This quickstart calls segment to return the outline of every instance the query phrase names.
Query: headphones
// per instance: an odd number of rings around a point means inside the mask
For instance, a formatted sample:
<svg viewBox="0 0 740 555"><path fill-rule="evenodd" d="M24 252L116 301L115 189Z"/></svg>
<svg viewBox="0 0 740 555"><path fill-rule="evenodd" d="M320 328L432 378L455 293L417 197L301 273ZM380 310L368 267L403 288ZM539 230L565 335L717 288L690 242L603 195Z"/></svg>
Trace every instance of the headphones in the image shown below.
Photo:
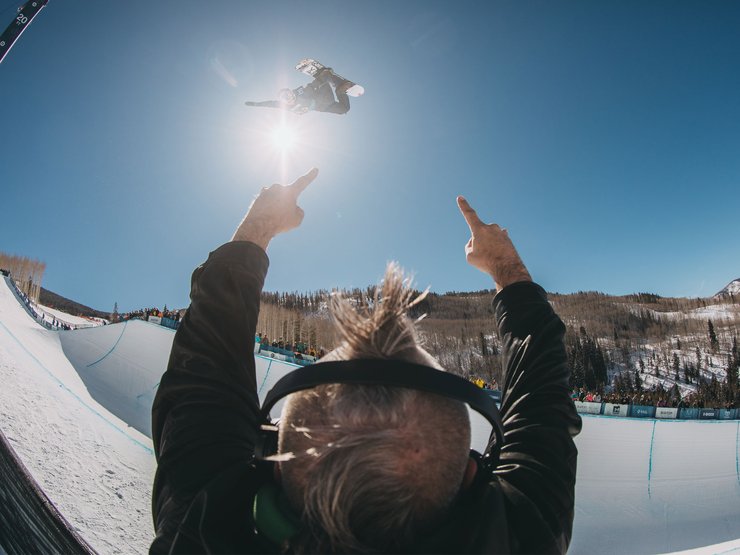
<svg viewBox="0 0 740 555"><path fill-rule="evenodd" d="M273 424L269 413L276 403L290 394L325 384L339 384L373 385L408 388L435 394L463 402L480 414L492 425L492 431L486 448L480 459L484 470L491 474L497 465L504 436L502 421L494 400L481 388L461 377L428 366L388 359L355 359L357 360L324 362L297 369L282 377L267 394L261 408L262 423L255 447L255 460L263 460L278 453L278 426Z"/></svg>

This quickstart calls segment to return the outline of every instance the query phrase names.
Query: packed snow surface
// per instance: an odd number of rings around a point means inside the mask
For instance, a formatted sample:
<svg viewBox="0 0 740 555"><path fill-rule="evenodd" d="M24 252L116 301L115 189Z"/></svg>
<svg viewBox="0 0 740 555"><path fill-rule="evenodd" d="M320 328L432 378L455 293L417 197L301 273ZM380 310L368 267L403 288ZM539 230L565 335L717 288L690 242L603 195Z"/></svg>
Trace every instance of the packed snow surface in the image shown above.
<svg viewBox="0 0 740 555"><path fill-rule="evenodd" d="M89 318L71 315L56 309L43 305L40 304L36 305L37 311L46 315L47 320L51 321L52 317L61 322L77 327L88 327L102 324L102 320L97 318Z"/></svg>
<svg viewBox="0 0 740 555"><path fill-rule="evenodd" d="M112 414L92 398L76 370L64 355L57 332L48 331L33 320L23 308L3 277L0 284L0 426L18 455L58 509L84 538L100 553L145 553L151 538L150 489L155 465L151 440Z"/></svg>
<svg viewBox="0 0 740 555"><path fill-rule="evenodd" d="M740 279L736 279L731 282L724 288L715 295L715 297L720 297L725 296L736 295L740 294Z"/></svg>
<svg viewBox="0 0 740 555"><path fill-rule="evenodd" d="M0 288L0 426L29 470L72 525L99 553L145 553L153 536L150 511L150 490L155 468L149 427L151 402L168 357L174 332L145 322L134 322L66 332L51 332L35 323L25 312L3 279ZM570 553L662 553L686 550L691 554L740 553L740 421L667 421L584 416L583 431L576 441L579 451L574 530ZM257 384L261 398L293 365L257 355ZM482 449L490 429L481 416L473 415L473 446Z"/></svg>
<svg viewBox="0 0 740 555"><path fill-rule="evenodd" d="M740 313L740 306L724 304L719 304L693 309L687 312L669 311L662 312L651 309L647 309L655 319L680 320L688 318L705 321L711 320L715 323L720 323L724 321L734 321Z"/></svg>

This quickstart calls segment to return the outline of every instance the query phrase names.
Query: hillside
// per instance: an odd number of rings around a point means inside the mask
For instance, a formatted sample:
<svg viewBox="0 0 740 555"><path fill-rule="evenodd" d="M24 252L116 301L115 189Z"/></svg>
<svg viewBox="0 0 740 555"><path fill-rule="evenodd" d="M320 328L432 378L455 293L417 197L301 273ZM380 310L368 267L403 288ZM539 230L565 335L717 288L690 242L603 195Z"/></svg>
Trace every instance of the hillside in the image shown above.
<svg viewBox="0 0 740 555"><path fill-rule="evenodd" d="M740 398L737 387L740 358L737 343L740 327L740 297L734 293L740 281L736 279L716 295L706 298L664 298L649 292L617 297L595 292L549 295L550 301L566 325L566 346L572 373L571 386L625 397L651 392L667 401L713 399L715 404L730 404ZM472 292L431 293L415 307L412 317L426 315L418 326L426 349L451 371L467 377L479 377L491 383L502 384L503 365L500 340L495 334L495 321L491 306L494 290ZM263 293L257 331L270 338L296 344L301 342L317 350L331 350L335 345L327 308L330 292L321 290L309 293ZM108 318L109 314L77 303L42 288L40 303L74 315ZM369 287L342 293L361 306L372 294L373 288Z"/></svg>
<svg viewBox="0 0 740 555"><path fill-rule="evenodd" d="M39 303L45 306L56 309L74 316L82 316L107 319L110 318L110 313L97 310L91 308L66 298L42 287L40 292Z"/></svg>
<svg viewBox="0 0 740 555"><path fill-rule="evenodd" d="M729 298L733 301L735 300L736 296L740 297L740 278L734 280L716 294L715 294L713 298Z"/></svg>
<svg viewBox="0 0 740 555"><path fill-rule="evenodd" d="M735 395L728 392L737 388L738 353L737 340L740 323L740 298L731 296L704 298L664 298L647 292L624 296L611 296L596 292L580 292L573 294L550 294L550 301L567 326L566 345L573 376L571 385L589 390L628 395L655 390L667 400L689 399L695 393L722 398L722 404L734 401ZM450 370L465 376L477 376L487 381L501 383L502 375L501 344L494 332L495 324L491 303L495 292L488 290L468 293L431 294L415 308L414 317L426 314L419 326L426 348ZM258 330L273 340L285 338L328 350L335 346L327 311L328 291L307 294L285 293L264 293ZM344 293L360 305L370 292L371 288Z"/></svg>

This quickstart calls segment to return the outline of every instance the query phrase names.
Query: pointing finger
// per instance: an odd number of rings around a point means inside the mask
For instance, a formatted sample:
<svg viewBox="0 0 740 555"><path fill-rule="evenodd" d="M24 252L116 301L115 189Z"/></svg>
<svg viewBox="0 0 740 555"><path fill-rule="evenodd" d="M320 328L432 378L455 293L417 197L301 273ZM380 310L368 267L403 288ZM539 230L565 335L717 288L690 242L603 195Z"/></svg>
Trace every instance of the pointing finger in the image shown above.
<svg viewBox="0 0 740 555"><path fill-rule="evenodd" d="M311 182L315 179L318 174L318 168L312 168L309 172L295 180L289 187L296 197L304 190L306 189Z"/></svg>
<svg viewBox="0 0 740 555"><path fill-rule="evenodd" d="M465 198L461 196L458 196L457 199L458 206L462 214L465 219L471 230L484 224L483 223L478 216L476 212L469 204Z"/></svg>

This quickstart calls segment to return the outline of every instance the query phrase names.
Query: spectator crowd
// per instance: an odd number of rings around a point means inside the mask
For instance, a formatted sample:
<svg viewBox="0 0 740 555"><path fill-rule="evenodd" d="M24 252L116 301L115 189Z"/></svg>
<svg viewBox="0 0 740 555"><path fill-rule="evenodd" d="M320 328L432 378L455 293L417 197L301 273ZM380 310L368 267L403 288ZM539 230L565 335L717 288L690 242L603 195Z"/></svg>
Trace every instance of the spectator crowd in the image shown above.
<svg viewBox="0 0 740 555"><path fill-rule="evenodd" d="M325 355L325 350L322 348L316 348L307 344L300 340L294 343L289 341L285 341L282 337L277 340L270 340L267 335L261 332L257 335L256 340L260 345L260 350L279 352L291 356L297 360L307 360L311 363Z"/></svg>
<svg viewBox="0 0 740 555"><path fill-rule="evenodd" d="M703 392L699 391L689 393L682 397L679 392L673 389L667 390L659 384L648 389L630 393L589 391L582 387L576 387L572 390L571 397L574 401L631 405L649 406L675 408L681 407L694 408L723 408L730 409L737 408L737 403L733 402L718 403L710 401Z"/></svg>
<svg viewBox="0 0 740 555"><path fill-rule="evenodd" d="M125 313L119 315L119 320L124 321L134 319L148 320L150 316L152 317L167 318L176 322L179 322L182 316L183 310L169 310L166 306L161 311L158 307L144 308Z"/></svg>
<svg viewBox="0 0 740 555"><path fill-rule="evenodd" d="M475 376L469 376L467 379L482 389L486 389L496 391L500 390L497 382L494 378L489 382L479 377Z"/></svg>

